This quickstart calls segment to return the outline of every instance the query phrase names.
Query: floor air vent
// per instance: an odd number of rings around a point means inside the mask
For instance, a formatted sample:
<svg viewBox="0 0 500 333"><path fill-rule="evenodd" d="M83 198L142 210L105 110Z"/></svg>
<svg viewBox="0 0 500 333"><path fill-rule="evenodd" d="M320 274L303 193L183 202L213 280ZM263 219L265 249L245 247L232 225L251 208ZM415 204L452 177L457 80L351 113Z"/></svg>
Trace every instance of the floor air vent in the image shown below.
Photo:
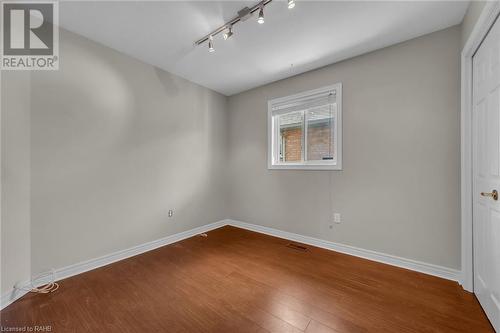
<svg viewBox="0 0 500 333"><path fill-rule="evenodd" d="M286 245L287 247L300 251L306 251L308 250L307 247L299 244L294 243L290 243Z"/></svg>

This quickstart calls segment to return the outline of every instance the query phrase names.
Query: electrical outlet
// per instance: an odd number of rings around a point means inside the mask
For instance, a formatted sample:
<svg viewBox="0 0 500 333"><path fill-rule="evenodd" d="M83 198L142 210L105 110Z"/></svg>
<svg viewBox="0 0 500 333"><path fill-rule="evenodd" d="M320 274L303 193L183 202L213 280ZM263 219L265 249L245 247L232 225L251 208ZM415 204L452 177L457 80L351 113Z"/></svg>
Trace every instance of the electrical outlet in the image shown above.
<svg viewBox="0 0 500 333"><path fill-rule="evenodd" d="M334 213L334 222L338 224L339 223L341 223L341 214L339 213Z"/></svg>
<svg viewBox="0 0 500 333"><path fill-rule="evenodd" d="M169 210L168 212L168 216L169 218L173 217L173 210Z"/></svg>

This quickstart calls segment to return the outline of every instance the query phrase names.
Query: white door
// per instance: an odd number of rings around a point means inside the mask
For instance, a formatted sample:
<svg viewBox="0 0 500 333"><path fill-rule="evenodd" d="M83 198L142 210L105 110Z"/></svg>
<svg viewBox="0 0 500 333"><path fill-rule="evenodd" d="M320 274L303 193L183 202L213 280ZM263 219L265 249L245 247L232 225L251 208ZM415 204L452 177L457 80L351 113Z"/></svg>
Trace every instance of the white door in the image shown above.
<svg viewBox="0 0 500 333"><path fill-rule="evenodd" d="M473 226L474 270L474 291L496 331L500 333L500 199L496 194L500 189L500 54L500 23L498 19L473 57Z"/></svg>

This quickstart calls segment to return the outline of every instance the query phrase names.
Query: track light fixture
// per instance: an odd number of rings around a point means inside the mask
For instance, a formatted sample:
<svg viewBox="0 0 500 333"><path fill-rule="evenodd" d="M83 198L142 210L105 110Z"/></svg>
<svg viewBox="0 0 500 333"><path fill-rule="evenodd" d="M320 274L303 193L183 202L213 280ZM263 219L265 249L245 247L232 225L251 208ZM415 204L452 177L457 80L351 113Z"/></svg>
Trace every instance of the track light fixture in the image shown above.
<svg viewBox="0 0 500 333"><path fill-rule="evenodd" d="M264 22L264 9L262 4L260 7L259 14L257 22L260 24L263 24Z"/></svg>
<svg viewBox="0 0 500 333"><path fill-rule="evenodd" d="M258 12L258 17L257 21L260 25L264 23L264 7L273 1L271 0L262 0L255 5L251 7L245 7L240 10L234 18L205 36L195 42L195 45L200 45L208 41L209 52L214 52L215 50L213 46L215 36L222 33L224 40L229 39L233 34L232 27L233 29L234 24L245 21L251 17L252 17L254 13ZM287 0L288 8L291 9L295 7L296 0Z"/></svg>
<svg viewBox="0 0 500 333"><path fill-rule="evenodd" d="M210 35L208 44L209 52L211 53L215 51L214 47L213 46L213 36L211 36Z"/></svg>
<svg viewBox="0 0 500 333"><path fill-rule="evenodd" d="M224 40L226 40L230 38L233 34L232 29L232 25L229 25L227 28L227 30L223 35Z"/></svg>

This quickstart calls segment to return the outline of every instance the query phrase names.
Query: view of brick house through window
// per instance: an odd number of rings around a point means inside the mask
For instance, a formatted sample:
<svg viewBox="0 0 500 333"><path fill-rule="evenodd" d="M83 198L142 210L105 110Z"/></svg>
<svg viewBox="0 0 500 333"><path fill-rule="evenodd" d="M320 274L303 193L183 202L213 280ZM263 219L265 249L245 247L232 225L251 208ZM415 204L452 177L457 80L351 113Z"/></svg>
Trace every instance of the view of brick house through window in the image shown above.
<svg viewBox="0 0 500 333"><path fill-rule="evenodd" d="M268 169L320 170L342 170L342 83L332 85L288 96L276 98L268 101Z"/></svg>
<svg viewBox="0 0 500 333"><path fill-rule="evenodd" d="M333 124L333 119L330 105L320 106L306 111L307 115L307 146L305 150L307 157L303 159L311 161L316 160L332 160L334 155ZM298 111L285 114L280 117L280 162L298 162L302 160L302 154L304 119L305 114L304 111Z"/></svg>

